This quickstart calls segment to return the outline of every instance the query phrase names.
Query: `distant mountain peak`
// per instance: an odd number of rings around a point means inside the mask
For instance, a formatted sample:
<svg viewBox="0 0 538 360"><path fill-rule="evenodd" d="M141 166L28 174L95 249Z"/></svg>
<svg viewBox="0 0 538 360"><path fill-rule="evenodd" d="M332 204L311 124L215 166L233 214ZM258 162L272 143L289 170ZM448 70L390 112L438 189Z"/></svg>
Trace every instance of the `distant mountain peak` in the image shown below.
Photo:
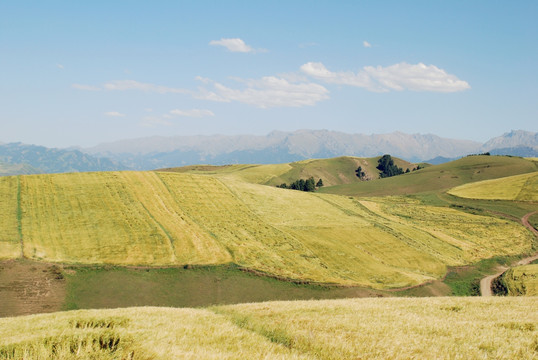
<svg viewBox="0 0 538 360"><path fill-rule="evenodd" d="M538 133L522 130L512 130L498 137L493 138L488 141L482 146L481 151L489 151L495 149L507 148L528 147L538 150Z"/></svg>

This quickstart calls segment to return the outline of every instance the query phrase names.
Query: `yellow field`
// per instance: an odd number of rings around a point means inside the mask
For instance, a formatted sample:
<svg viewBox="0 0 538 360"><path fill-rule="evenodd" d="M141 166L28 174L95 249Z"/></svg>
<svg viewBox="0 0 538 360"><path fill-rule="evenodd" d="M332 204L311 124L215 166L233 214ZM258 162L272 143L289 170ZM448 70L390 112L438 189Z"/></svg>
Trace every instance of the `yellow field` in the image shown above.
<svg viewBox="0 0 538 360"><path fill-rule="evenodd" d="M518 266L510 269L503 275L502 279L508 290L508 295L515 295L538 296L538 264L532 264L528 265Z"/></svg>
<svg viewBox="0 0 538 360"><path fill-rule="evenodd" d="M538 297L494 297L490 298L400 298L274 302L215 307L203 309L137 308L106 310L88 310L0 319L0 358L8 360L24 358L39 359L168 359L432 359L537 359L538 348Z"/></svg>
<svg viewBox="0 0 538 360"><path fill-rule="evenodd" d="M18 215L18 192L19 177L0 177L0 258L9 258L18 257L21 252Z"/></svg>
<svg viewBox="0 0 538 360"><path fill-rule="evenodd" d="M452 195L466 198L496 200L508 200L531 201L538 201L538 172L507 177L498 179L489 180L466 184L451 189L448 193Z"/></svg>
<svg viewBox="0 0 538 360"><path fill-rule="evenodd" d="M523 226L494 218L474 215L451 209L420 205L399 197L362 200L334 195L300 192L247 183L236 178L164 172L106 172L23 176L0 178L1 197L0 212L5 231L0 236L0 254L5 257L17 257L20 253L18 211L20 202L21 230L25 257L58 262L131 265L170 265L232 263L270 275L304 281L366 286L380 289L403 287L441 278L446 272L447 266L468 264L491 256L526 253L532 249L533 237Z"/></svg>

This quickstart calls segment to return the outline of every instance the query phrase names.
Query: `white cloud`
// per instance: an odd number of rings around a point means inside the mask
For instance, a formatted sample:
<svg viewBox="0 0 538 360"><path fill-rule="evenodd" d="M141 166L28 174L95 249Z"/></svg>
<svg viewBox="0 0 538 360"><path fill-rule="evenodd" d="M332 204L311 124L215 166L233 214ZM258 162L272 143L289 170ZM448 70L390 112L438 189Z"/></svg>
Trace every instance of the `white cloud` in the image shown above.
<svg viewBox="0 0 538 360"><path fill-rule="evenodd" d="M203 109L197 109L185 110L175 109L168 112L172 115L183 117L190 117L199 118L209 116L213 116L215 115L212 111Z"/></svg>
<svg viewBox="0 0 538 360"><path fill-rule="evenodd" d="M104 84L103 88L107 90L125 91L126 90L137 90L147 92L153 92L162 94L169 93L187 93L190 91L183 89L177 88L173 88L164 86L147 83L142 83L137 81L131 80L120 80L116 81L112 81Z"/></svg>
<svg viewBox="0 0 538 360"><path fill-rule="evenodd" d="M57 65L56 63L56 67L60 69L64 69L64 65L58 63Z"/></svg>
<svg viewBox="0 0 538 360"><path fill-rule="evenodd" d="M231 52L251 53L260 52L267 52L267 49L255 49L245 43L242 39L238 38L223 38L219 40L213 40L209 42L209 45L216 46L222 46L226 48Z"/></svg>
<svg viewBox="0 0 538 360"><path fill-rule="evenodd" d="M301 71L306 74L314 78L330 83L340 84L361 87L365 88L370 91L387 92L392 90L399 91L407 90L418 91L443 92L456 92L465 90L470 88L470 85L465 81L459 79L454 75L449 74L445 71L433 65L428 66L422 63L414 65L408 64L404 62L386 67L379 66L375 67L369 66L365 67L360 71L356 73L350 72L333 72L329 70L321 63L315 63L311 62L301 66Z"/></svg>
<svg viewBox="0 0 538 360"><path fill-rule="evenodd" d="M111 112L107 112L103 113L107 116L114 117L124 117L125 115L125 114L115 111L109 111Z"/></svg>
<svg viewBox="0 0 538 360"><path fill-rule="evenodd" d="M373 46L367 41L363 41L363 46L366 48L370 48Z"/></svg>
<svg viewBox="0 0 538 360"><path fill-rule="evenodd" d="M300 69L304 73L314 78L330 83L347 85L368 88L374 86L371 79L365 72L360 72L356 74L352 72L332 72L325 67L322 63L309 62L309 63L302 65Z"/></svg>
<svg viewBox="0 0 538 360"><path fill-rule="evenodd" d="M99 87L89 85L77 84L72 84L72 88L80 90L91 91L98 91L103 90Z"/></svg>
<svg viewBox="0 0 538 360"><path fill-rule="evenodd" d="M470 85L465 81L459 79L454 75L449 74L444 70L432 65L428 66L422 63L414 65L402 62L391 66L385 67L378 66L374 67L371 66L363 68L369 75L378 81L381 86L388 89L400 91L406 89L417 91L448 92L456 92L465 90L470 88Z"/></svg>
<svg viewBox="0 0 538 360"><path fill-rule="evenodd" d="M217 82L213 82L213 90L208 90L201 87L199 93L195 94L195 98L221 102L230 102L235 101L252 105L262 108L279 107L299 107L313 105L318 102L323 100L328 99L328 90L321 85L309 82L305 83L294 83L282 78L278 78L273 76L270 76L259 79L237 80L245 84L245 88L241 89L233 89Z"/></svg>

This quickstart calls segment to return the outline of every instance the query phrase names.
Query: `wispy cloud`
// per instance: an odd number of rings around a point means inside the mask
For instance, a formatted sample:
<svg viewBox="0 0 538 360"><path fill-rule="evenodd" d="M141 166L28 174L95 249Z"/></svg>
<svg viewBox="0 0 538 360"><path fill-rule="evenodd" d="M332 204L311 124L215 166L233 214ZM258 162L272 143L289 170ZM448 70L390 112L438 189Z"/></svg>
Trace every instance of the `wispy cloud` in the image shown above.
<svg viewBox="0 0 538 360"><path fill-rule="evenodd" d="M208 116L213 116L215 115L212 111L204 109L196 109L186 110L174 109L169 112L171 115L183 117L189 117L200 118Z"/></svg>
<svg viewBox="0 0 538 360"><path fill-rule="evenodd" d="M57 65L56 63L56 67L60 69L64 69L64 65L58 63Z"/></svg>
<svg viewBox="0 0 538 360"><path fill-rule="evenodd" d="M363 41L363 47L367 48L371 48L373 46L367 41Z"/></svg>
<svg viewBox="0 0 538 360"><path fill-rule="evenodd" d="M107 112L103 113L107 116L114 117L124 117L125 115L125 114L115 111L109 111L111 112Z"/></svg>
<svg viewBox="0 0 538 360"><path fill-rule="evenodd" d="M449 74L444 70L432 65L427 65L420 63L414 65L403 62L386 67L379 66L375 67L371 66L366 66L360 71L356 73L350 71L346 72L333 72L329 70L321 63L310 62L300 67L302 72L316 79L329 83L347 85L365 88L370 91L382 92L410 90L412 91L447 92L456 92L463 91L470 88L470 85L465 81L458 79L455 75Z"/></svg>
<svg viewBox="0 0 538 360"><path fill-rule="evenodd" d="M238 38L223 38L219 40L213 40L209 42L209 45L216 46L222 46L226 48L231 52L249 53L264 52L268 51L265 49L255 49L245 43L242 39Z"/></svg>
<svg viewBox="0 0 538 360"><path fill-rule="evenodd" d="M243 89L234 89L217 82L211 81L213 89L209 90L203 87L199 87L199 93L194 95L196 98L201 99L222 102L230 102L235 101L252 105L260 108L283 107L294 107L311 106L322 100L328 99L328 90L321 85L309 82L303 83L294 83L282 78L272 76L268 76L260 79L234 79L244 84ZM207 85L208 79L205 79Z"/></svg>

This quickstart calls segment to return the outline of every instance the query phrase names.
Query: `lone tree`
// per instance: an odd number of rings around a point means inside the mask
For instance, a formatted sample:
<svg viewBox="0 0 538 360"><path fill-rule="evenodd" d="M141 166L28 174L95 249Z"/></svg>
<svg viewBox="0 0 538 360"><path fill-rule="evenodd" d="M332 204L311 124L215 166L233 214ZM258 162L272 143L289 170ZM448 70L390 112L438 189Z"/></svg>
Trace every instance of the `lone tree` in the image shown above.
<svg viewBox="0 0 538 360"><path fill-rule="evenodd" d="M365 176L366 175L364 171L363 171L361 166L360 166L354 171L356 172L356 176L360 179L362 180Z"/></svg>
<svg viewBox="0 0 538 360"><path fill-rule="evenodd" d="M316 187L323 187L324 185L322 180L321 177L317 183L316 182Z"/></svg>
<svg viewBox="0 0 538 360"><path fill-rule="evenodd" d="M381 171L380 172L380 177L383 178L390 177L402 174L404 173L403 169L396 166L391 156L387 154L381 157L378 161L378 165L376 168Z"/></svg>

